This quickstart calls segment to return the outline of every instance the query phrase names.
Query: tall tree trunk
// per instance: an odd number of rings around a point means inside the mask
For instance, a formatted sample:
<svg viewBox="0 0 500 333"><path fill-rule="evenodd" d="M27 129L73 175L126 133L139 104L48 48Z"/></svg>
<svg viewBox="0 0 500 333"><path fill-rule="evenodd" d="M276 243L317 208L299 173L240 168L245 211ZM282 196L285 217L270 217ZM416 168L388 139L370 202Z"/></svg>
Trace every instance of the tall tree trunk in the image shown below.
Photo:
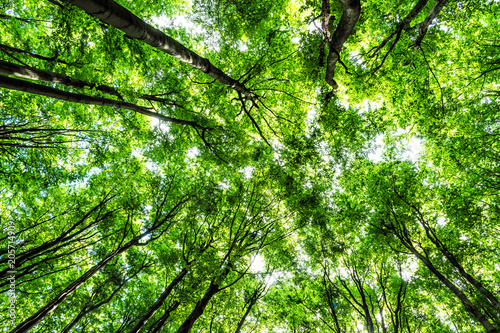
<svg viewBox="0 0 500 333"><path fill-rule="evenodd" d="M128 332L129 333L135 333L140 331L140 330L147 322L156 312L163 304L172 291L175 286L180 283L188 271L185 267L174 279L163 292L158 299L146 312Z"/></svg>
<svg viewBox="0 0 500 333"><path fill-rule="evenodd" d="M99 105L120 108L130 110L154 118L164 121L182 125L187 125L198 129L205 130L206 128L193 121L182 120L170 117L154 112L153 112L146 108L135 104L109 99L98 97L93 97L85 95L68 92L22 80L12 78L0 75L0 87L1 87L13 90L22 91L66 101L77 103L92 105Z"/></svg>
<svg viewBox="0 0 500 333"><path fill-rule="evenodd" d="M248 315L253 307L262 296L265 291L265 284L262 284L257 287L252 295L246 310L244 314L240 320L234 333L240 333L242 327Z"/></svg>
<svg viewBox="0 0 500 333"><path fill-rule="evenodd" d="M234 333L240 333L244 323L253 306L256 304L257 300L257 299L252 298L244 314L240 320Z"/></svg>
<svg viewBox="0 0 500 333"><path fill-rule="evenodd" d="M188 333L191 329L195 323L203 313L210 300L219 290L219 286L213 283L212 282L199 302L198 302L193 310L176 332L177 333Z"/></svg>
<svg viewBox="0 0 500 333"><path fill-rule="evenodd" d="M115 27L122 31L130 37L139 40L184 62L192 67L205 73L228 87L237 91L246 96L251 92L240 82L231 78L221 70L213 65L209 60L200 56L180 43L164 33L148 24L142 20L125 8L111 0L63 0L66 2L74 5L82 9L90 15L99 19L103 22Z"/></svg>
<svg viewBox="0 0 500 333"><path fill-rule="evenodd" d="M418 259L422 261L435 276L452 292L457 296L467 311L473 315L476 319L483 327L487 333L497 333L498 331L488 320L481 312L467 297L459 288L438 271L432 263L427 258L416 251L414 252L410 249L415 255Z"/></svg>
<svg viewBox="0 0 500 333"><path fill-rule="evenodd" d="M133 275L125 279L107 298L97 303L94 303L94 298L95 294L91 295L86 305L82 308L78 315L66 326L61 333L69 333L76 324L84 317L91 312L110 302L112 299L121 289L126 283L137 275L138 275L141 270L147 266L142 265Z"/></svg>
<svg viewBox="0 0 500 333"><path fill-rule="evenodd" d="M392 230L394 234L408 250L416 256L438 279L442 283L458 298L465 308L483 327L487 333L498 333L498 331L481 312L467 297L457 286L443 275L432 263L428 258L417 250L410 239L406 227L399 220L392 209L391 211L396 222L393 226Z"/></svg>
<svg viewBox="0 0 500 333"><path fill-rule="evenodd" d="M176 332L177 333L188 333L191 329L195 323L203 313L210 300L216 293L220 291L219 285L215 283L215 278L210 284L202 298L196 305L190 314ZM226 267L224 271L217 279L222 282L226 278L230 271L230 267Z"/></svg>
<svg viewBox="0 0 500 333"><path fill-rule="evenodd" d="M84 89L86 88L95 89L101 92L118 97L123 101L123 98L119 92L113 87L105 85L100 85L77 79L71 77L63 74L42 70L32 67L20 65L0 60L0 74L15 76L20 78L38 81L42 81L59 84L62 84L68 87L79 89ZM169 95L176 92L172 91L166 94L156 95L149 95L145 94L139 96L140 99L162 103L168 103L182 108L182 106L174 101L159 96ZM133 90L128 92L132 94L137 94Z"/></svg>
<svg viewBox="0 0 500 333"><path fill-rule="evenodd" d="M79 63L69 63L63 60L57 59L57 56L51 57L47 57L24 50L9 46L8 45L0 44L0 51L2 51L8 54L13 53L19 54L23 54L34 58L46 61L52 61L63 64L73 66L79 66L83 65Z"/></svg>
<svg viewBox="0 0 500 333"><path fill-rule="evenodd" d="M58 237L50 241L44 243L38 246L32 248L19 254L16 258L16 266L21 268L21 264L30 259L56 246L61 243L66 242L71 240L80 234L112 214L112 212L105 213L102 217L98 218L89 224L85 226L79 230L71 234L76 228L82 224L89 218L91 214L102 208L108 201L115 197L115 195L105 199L95 206L82 217L79 221L72 225L67 230L62 232ZM4 277L7 276L8 267L6 269L0 272L0 277ZM0 260L0 264L7 263L7 258Z"/></svg>
<svg viewBox="0 0 500 333"><path fill-rule="evenodd" d="M180 303L179 301L175 301L165 312L163 316L153 325L152 329L147 333L158 333L162 332L164 326L171 313L176 310Z"/></svg>
<svg viewBox="0 0 500 333"><path fill-rule="evenodd" d="M88 280L103 267L119 255L132 247L140 244L139 241L143 238L159 228L175 215L176 210L185 203L189 199L183 199L174 206L166 216L166 217L157 223L153 224L149 229L133 238L123 245L118 246L118 248L109 253L105 258L91 268L75 281L68 286L51 301L34 314L14 328L10 333L25 333L42 320L53 311L69 296L79 287ZM145 244L152 240L150 238Z"/></svg>
<svg viewBox="0 0 500 333"><path fill-rule="evenodd" d="M137 243L140 238L136 237L124 245L119 247L90 269L79 278L67 287L51 301L43 307L36 313L14 328L10 333L20 333L29 331L34 326L42 320L53 311L69 296L79 287L88 280L103 267L113 259Z"/></svg>
<svg viewBox="0 0 500 333"><path fill-rule="evenodd" d="M458 261L455 256L451 253L444 243L439 239L432 228L423 220L421 222L426 232L427 237L431 240L452 265L456 268L460 275L476 288L476 290L486 297L491 304L500 316L500 303L498 299L487 289L482 285L482 283L469 274Z"/></svg>
<svg viewBox="0 0 500 333"><path fill-rule="evenodd" d="M92 89L93 88L104 93L116 96L121 98L121 96L115 88L104 85L99 85L72 78L66 75L47 71L31 67L19 65L12 63L0 60L0 74L10 75L26 79L62 84L72 88L83 89L87 87Z"/></svg>
<svg viewBox="0 0 500 333"><path fill-rule="evenodd" d="M329 42L329 54L327 60L327 65L325 81L333 88L334 92L337 90L338 86L334 79L333 80L336 64L340 59L340 53L343 46L346 41L351 34L360 16L361 10L360 0L339 0L341 3L343 12L339 23Z"/></svg>
<svg viewBox="0 0 500 333"><path fill-rule="evenodd" d="M431 22L435 19L438 14L444 7L448 1L449 0L437 0L433 8L432 8L427 16L420 26L420 31L414 46L414 50L415 49L419 48L427 32L429 26Z"/></svg>

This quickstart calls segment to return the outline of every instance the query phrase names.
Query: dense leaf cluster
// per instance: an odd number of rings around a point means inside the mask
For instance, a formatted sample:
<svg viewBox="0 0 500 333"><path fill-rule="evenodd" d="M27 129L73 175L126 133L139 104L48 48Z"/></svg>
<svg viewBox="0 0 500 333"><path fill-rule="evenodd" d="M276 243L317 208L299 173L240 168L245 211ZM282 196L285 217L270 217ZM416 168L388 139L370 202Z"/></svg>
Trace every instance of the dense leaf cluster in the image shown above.
<svg viewBox="0 0 500 333"><path fill-rule="evenodd" d="M500 328L500 76L499 3L495 0L476 1L242 0L159 1L67 0L0 0L0 244L1 332L330 332L341 333L498 332Z"/></svg>

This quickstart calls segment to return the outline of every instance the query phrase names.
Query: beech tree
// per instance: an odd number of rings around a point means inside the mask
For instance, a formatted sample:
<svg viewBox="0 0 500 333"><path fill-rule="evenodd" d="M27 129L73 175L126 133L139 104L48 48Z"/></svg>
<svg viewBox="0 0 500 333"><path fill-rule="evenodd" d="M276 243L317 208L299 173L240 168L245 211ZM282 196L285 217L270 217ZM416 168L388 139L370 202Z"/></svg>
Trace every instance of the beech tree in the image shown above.
<svg viewBox="0 0 500 333"><path fill-rule="evenodd" d="M335 332L498 332L500 328L500 250L499 82L498 0L458 1L261 0L137 1L89 0L0 0L0 227L0 287L2 303L1 332Z"/></svg>

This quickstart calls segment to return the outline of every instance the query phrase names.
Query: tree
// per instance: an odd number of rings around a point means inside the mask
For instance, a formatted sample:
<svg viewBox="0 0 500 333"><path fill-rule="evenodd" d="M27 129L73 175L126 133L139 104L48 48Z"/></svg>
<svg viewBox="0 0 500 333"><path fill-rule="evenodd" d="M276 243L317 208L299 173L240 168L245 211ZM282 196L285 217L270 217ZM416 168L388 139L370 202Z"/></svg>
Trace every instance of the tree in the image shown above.
<svg viewBox="0 0 500 333"><path fill-rule="evenodd" d="M500 329L499 260L499 106L498 1L465 1L281 0L118 1L72 0L0 0L0 230L0 279L2 301L10 306L2 309L1 332L312 332L496 332Z"/></svg>

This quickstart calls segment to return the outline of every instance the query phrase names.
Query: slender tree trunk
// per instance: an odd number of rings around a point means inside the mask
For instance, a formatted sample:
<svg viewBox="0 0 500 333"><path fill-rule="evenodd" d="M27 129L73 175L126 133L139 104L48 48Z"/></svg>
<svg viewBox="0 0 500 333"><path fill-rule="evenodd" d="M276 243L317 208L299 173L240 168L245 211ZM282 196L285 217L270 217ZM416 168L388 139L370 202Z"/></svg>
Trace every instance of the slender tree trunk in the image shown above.
<svg viewBox="0 0 500 333"><path fill-rule="evenodd" d="M20 333L29 331L34 326L42 320L53 311L69 296L79 287L88 280L103 267L113 259L137 243L140 238L136 237L129 242L108 254L103 260L90 269L79 278L67 287L51 301L43 307L36 313L14 328L10 333Z"/></svg>
<svg viewBox="0 0 500 333"><path fill-rule="evenodd" d="M336 64L340 59L340 53L343 46L346 41L351 34L360 16L361 10L360 0L340 0L343 12L339 23L329 42L329 54L327 60L327 65L325 81L333 88L334 92L336 91L338 87L337 83L333 80Z"/></svg>
<svg viewBox="0 0 500 333"><path fill-rule="evenodd" d="M172 291L175 286L180 283L186 274L187 274L188 270L184 268L174 279L163 292L158 299L146 312L128 332L129 333L135 333L140 331L140 330L147 322L156 312L163 304Z"/></svg>
<svg viewBox="0 0 500 333"><path fill-rule="evenodd" d="M451 253L444 243L440 240L438 238L434 231L423 219L421 223L425 229L427 237L432 241L441 252L448 260L467 281L475 287L477 291L487 298L494 308L500 316L500 303L498 299L487 289L483 286L481 282L477 280L468 273L467 273L463 267L458 261L455 256Z"/></svg>
<svg viewBox="0 0 500 333"><path fill-rule="evenodd" d="M154 324L152 329L149 333L157 333L162 332L164 326L171 313L176 310L180 303L179 301L175 301L165 312L163 316Z"/></svg>
<svg viewBox="0 0 500 333"><path fill-rule="evenodd" d="M421 43L427 32L429 26L431 22L435 19L438 14L444 7L448 1L449 0L437 0L433 8L432 8L427 16L420 26L420 31L414 46L414 49L418 49L420 47Z"/></svg>
<svg viewBox="0 0 500 333"><path fill-rule="evenodd" d="M115 27L122 31L130 37L143 42L151 46L172 56L196 69L200 70L223 84L245 95L249 95L249 90L240 82L231 78L221 70L213 65L209 60L200 56L180 43L164 33L148 24L142 20L125 8L111 0L63 0L66 2L74 5L82 9L90 15L99 19L103 22Z"/></svg>
<svg viewBox="0 0 500 333"><path fill-rule="evenodd" d="M85 316L91 311L84 310L86 311L80 311L78 315L71 321L69 325L64 328L61 332L62 333L69 333L72 328Z"/></svg>
<svg viewBox="0 0 500 333"><path fill-rule="evenodd" d="M422 261L435 276L451 291L457 296L467 311L473 315L480 323L483 327L487 333L497 333L498 331L488 320L481 312L467 297L460 289L437 270L432 263L428 259L417 252L414 252L418 259Z"/></svg>
<svg viewBox="0 0 500 333"><path fill-rule="evenodd" d="M395 235L407 249L417 257L438 279L442 283L458 298L468 312L473 315L476 320L481 324L487 333L498 333L498 331L481 312L467 297L457 286L442 274L438 270L427 257L421 254L413 245L410 239L408 238L406 229L404 225L402 225L400 230L397 226L393 230ZM393 212L393 216L397 219Z"/></svg>
<svg viewBox="0 0 500 333"><path fill-rule="evenodd" d="M89 88L93 88L104 93L116 96L121 98L121 96L115 88L104 85L98 85L72 78L66 75L47 71L31 67L19 65L12 63L0 60L0 74L10 75L26 79L62 84L74 88L80 89Z"/></svg>
<svg viewBox="0 0 500 333"><path fill-rule="evenodd" d="M198 129L205 130L206 128L193 121L182 120L170 117L154 112L153 112L146 108L135 104L109 99L98 97L94 97L73 93L67 92L50 87L41 85L26 81L12 78L0 75L0 87L1 87L13 90L21 91L67 101L77 103L92 105L99 105L120 108L129 110L164 121L182 125L187 125Z"/></svg>
<svg viewBox="0 0 500 333"><path fill-rule="evenodd" d="M112 214L112 212L107 212L101 217L84 227L77 231L72 234L69 234L88 219L92 213L103 207L108 201L116 196L113 196L104 200L95 206L88 212L77 222L68 229L64 231L56 238L50 241L44 243L19 254L16 258L16 266L20 267L22 263L32 258L45 251L54 247L63 242L67 242L75 237ZM8 269L4 269L6 270L0 272L0 277L6 276ZM7 258L0 261L0 263L7 263Z"/></svg>
<svg viewBox="0 0 500 333"><path fill-rule="evenodd" d="M0 74L3 74L31 80L48 82L52 83L61 84L71 88L82 89L86 88L95 89L101 92L118 97L123 101L123 98L119 92L113 87L105 85L100 85L73 78L63 74L42 70L32 67L20 65L0 60ZM139 96L140 99L162 103L167 103L183 108L177 102L158 96L162 95L149 95L145 94ZM137 94L133 90L128 92L132 94ZM174 92L171 92L163 95L169 95Z"/></svg>
<svg viewBox="0 0 500 333"><path fill-rule="evenodd" d="M244 323L253 306L255 305L257 300L256 299L252 299L244 314L240 320L236 329L234 333L240 333Z"/></svg>
<svg viewBox="0 0 500 333"><path fill-rule="evenodd" d="M140 240L162 226L166 221L174 216L177 209L185 203L189 199L183 199L174 206L167 215L167 216L144 232L136 236L123 245L118 246L118 248L111 252L102 260L97 264L91 268L79 278L67 287L51 301L43 307L36 313L14 328L10 333L25 333L42 320L53 311L69 296L79 287L88 280L103 267L116 257L130 248L139 244Z"/></svg>
<svg viewBox="0 0 500 333"><path fill-rule="evenodd" d="M245 321L252 308L257 302L262 295L265 289L261 289L260 285L254 292L251 298L248 306L244 314L240 320L236 329L234 333L240 333L241 329L242 328Z"/></svg>
<svg viewBox="0 0 500 333"><path fill-rule="evenodd" d="M43 56L24 50L16 48L7 45L1 44L0 45L0 50L3 51L8 54L12 53L21 54L27 55L34 58L46 61L55 61L55 62L67 65L74 66L80 66L80 68L82 64L78 63L69 63L65 61L59 59L58 60L56 56L52 57L47 57Z"/></svg>
<svg viewBox="0 0 500 333"><path fill-rule="evenodd" d="M219 286L212 282L208 288L200 301L198 302L193 310L176 332L177 333L188 333L191 329L195 323L203 313L210 300L219 290Z"/></svg>
<svg viewBox="0 0 500 333"><path fill-rule="evenodd" d="M142 265L133 275L127 278L105 299L97 303L94 303L94 298L95 294L91 295L88 301L76 317L65 327L61 333L69 333L74 326L84 317L91 312L110 302L113 298L122 288L128 281L132 279L142 271L146 266Z"/></svg>

